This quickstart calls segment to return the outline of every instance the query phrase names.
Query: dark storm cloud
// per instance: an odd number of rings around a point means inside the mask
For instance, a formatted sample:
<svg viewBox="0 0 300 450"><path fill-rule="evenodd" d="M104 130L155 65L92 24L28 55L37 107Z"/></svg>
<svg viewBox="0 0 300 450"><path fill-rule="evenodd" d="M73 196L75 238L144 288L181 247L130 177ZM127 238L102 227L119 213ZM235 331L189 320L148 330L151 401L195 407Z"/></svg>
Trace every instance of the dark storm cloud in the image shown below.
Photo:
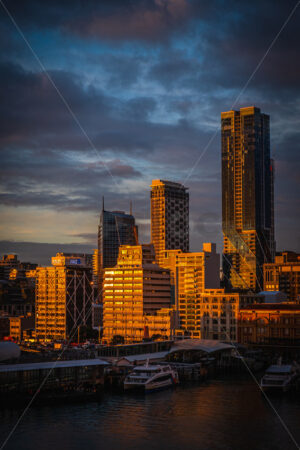
<svg viewBox="0 0 300 450"><path fill-rule="evenodd" d="M77 0L68 0L64 1L54 0L42 3L42 13L40 1L30 0L25 2L18 0L11 0L7 6L10 12L21 25L26 28L56 28L82 36L97 38L118 39L157 40L167 35L176 28L181 26L189 17L192 4L187 0L140 0L136 1L126 0L100 0L88 0L84 2Z"/></svg>
<svg viewBox="0 0 300 450"><path fill-rule="evenodd" d="M93 15L88 13L82 18L75 18L66 25L70 30L81 35L80 36L114 39L158 40L162 38L175 28L182 25L185 21L189 14L189 2L186 0L144 0L136 2L106 2L108 3L97 11L100 13Z"/></svg>
<svg viewBox="0 0 300 450"><path fill-rule="evenodd" d="M191 144L194 138L198 138L199 131L183 121L173 124L152 123L147 120L149 116L155 109L156 103L153 98L139 97L123 101L107 95L91 86L84 88L75 75L64 72L53 71L49 73L98 149L113 149L122 151L153 149L161 142L163 146L168 140L185 141L189 134ZM0 106L0 119L3 126L0 135L1 148L28 147L40 149L59 149L82 150L88 147L86 139L47 78L45 74L28 72L18 66L7 63L0 65L0 83L6 86Z"/></svg>
<svg viewBox="0 0 300 450"><path fill-rule="evenodd" d="M3 205L46 207L61 211L98 211L102 193L107 197L112 209L129 196L122 189L113 197L111 186L113 181L103 165L95 160L104 159L118 185L127 180L138 182L160 170L166 178L183 181L219 124L220 112L229 109L296 3L297 0L248 2L214 0L207 2L180 0L57 1L41 2L37 0L20 1L12 0L6 4L31 43L44 42L40 55L54 80L97 148L98 155L92 150L44 74L40 73L32 62L32 57L0 6L0 85L6 88L2 90L0 105L0 137L2 193L1 201ZM300 191L299 170L300 61L299 54L300 30L300 6L268 55L235 108L254 103L271 116L271 147L276 160L276 217L278 241L291 248L293 238L299 243L297 200ZM191 194L191 226L193 247L199 249L201 240L220 238L221 187L220 182L220 140L218 134L187 181ZM143 228L149 215L148 194L137 189L133 195L138 216L144 219ZM46 58L50 49L57 51L57 62ZM73 238L85 239L84 231ZM58 35L61 48L56 49Z"/></svg>
<svg viewBox="0 0 300 450"><path fill-rule="evenodd" d="M88 61L93 64L100 66L106 73L108 77L107 85L112 88L127 88L131 86L137 82L142 74L142 64L145 63L145 58L134 56L130 57L119 54L117 56L112 54L108 55L103 55L92 56L88 58Z"/></svg>
<svg viewBox="0 0 300 450"><path fill-rule="evenodd" d="M17 159L18 152L12 150L0 170L0 183L2 192L0 196L0 204L7 206L31 206L43 208L53 208L57 210L80 211L99 211L99 192L107 189L112 182L118 183L123 179L134 179L141 176L140 172L129 165L117 160L106 161L105 165L100 161L90 163L77 161L73 159L66 159L60 152L52 152L48 158L40 158L38 152L26 152Z"/></svg>

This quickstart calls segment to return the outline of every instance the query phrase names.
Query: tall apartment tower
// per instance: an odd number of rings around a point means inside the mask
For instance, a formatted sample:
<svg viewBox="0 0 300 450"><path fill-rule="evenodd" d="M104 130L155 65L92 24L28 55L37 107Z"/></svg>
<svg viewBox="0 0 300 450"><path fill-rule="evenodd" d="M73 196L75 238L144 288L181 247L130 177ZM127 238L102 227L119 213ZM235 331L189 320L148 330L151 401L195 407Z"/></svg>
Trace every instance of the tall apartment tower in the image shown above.
<svg viewBox="0 0 300 450"><path fill-rule="evenodd" d="M233 289L262 289L263 283L263 263L274 261L275 248L274 233L274 198L273 177L274 167L273 162L270 158L270 139L269 116L260 112L260 108L252 107L246 107L236 111L221 112L222 166L222 223L224 242L223 269L224 276Z"/></svg>
<svg viewBox="0 0 300 450"><path fill-rule="evenodd" d="M165 250L180 249L184 252L189 252L189 194L186 187L179 183L161 180L153 180L151 186L151 241L154 246L156 258L159 263L163 261Z"/></svg>

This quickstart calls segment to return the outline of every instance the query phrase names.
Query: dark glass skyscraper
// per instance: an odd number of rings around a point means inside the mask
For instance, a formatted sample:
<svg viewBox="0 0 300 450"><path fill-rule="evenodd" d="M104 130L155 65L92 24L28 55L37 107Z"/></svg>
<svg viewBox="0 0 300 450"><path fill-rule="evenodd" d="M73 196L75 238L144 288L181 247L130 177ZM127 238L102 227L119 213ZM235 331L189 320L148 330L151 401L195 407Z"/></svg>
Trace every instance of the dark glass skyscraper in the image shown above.
<svg viewBox="0 0 300 450"><path fill-rule="evenodd" d="M135 224L135 218L130 214L126 214L122 211L105 211L103 206L100 216L100 221L98 231L98 244L99 268L102 269L110 267L114 267L117 263L118 254L120 245L138 245L138 230Z"/></svg>
<svg viewBox="0 0 300 450"><path fill-rule="evenodd" d="M274 227L273 162L270 158L270 139L269 116L261 113L259 108L253 107L246 107L236 111L230 111L221 113L222 147L222 219L224 242L223 271L226 279L233 288L246 289L262 289L263 283L262 263L273 261L275 252Z"/></svg>
<svg viewBox="0 0 300 450"><path fill-rule="evenodd" d="M151 189L151 241L154 245L157 262L161 263L164 259L164 254L165 250L180 249L184 252L189 252L189 194L186 187L182 184L163 180L152 180Z"/></svg>

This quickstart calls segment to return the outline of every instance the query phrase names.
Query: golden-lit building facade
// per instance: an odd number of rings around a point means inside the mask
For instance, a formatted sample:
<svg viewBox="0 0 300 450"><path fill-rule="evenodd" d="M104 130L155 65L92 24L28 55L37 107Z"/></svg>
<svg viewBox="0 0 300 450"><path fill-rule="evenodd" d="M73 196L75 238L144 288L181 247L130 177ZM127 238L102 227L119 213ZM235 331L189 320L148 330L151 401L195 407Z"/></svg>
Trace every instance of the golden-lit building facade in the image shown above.
<svg viewBox="0 0 300 450"><path fill-rule="evenodd" d="M184 252L189 252L189 194L186 187L181 184L163 180L152 180L151 189L151 241L154 246L156 258L159 264L161 263L164 251L172 249L180 249Z"/></svg>
<svg viewBox="0 0 300 450"><path fill-rule="evenodd" d="M286 293L289 301L297 302L300 303L300 254L287 251L279 253L275 257L275 262L264 264L264 291L281 291Z"/></svg>
<svg viewBox="0 0 300 450"><path fill-rule="evenodd" d="M238 333L238 315L241 307L254 303L256 296L252 294L226 293L224 289L207 289L200 293L192 299L188 299L186 303L179 305L180 325L180 329L176 330L176 335L189 336L193 338L214 339L232 342L237 341Z"/></svg>
<svg viewBox="0 0 300 450"><path fill-rule="evenodd" d="M269 303L255 304L241 309L239 313L238 330L238 339L241 344L273 344L278 345L282 344L289 345L300 345L300 305L293 302L286 303Z"/></svg>
<svg viewBox="0 0 300 450"><path fill-rule="evenodd" d="M180 250L168 250L164 252L164 257L162 261L161 266L169 269L171 274L171 284L173 297L173 301L179 314L180 321L180 325L184 328L190 320L190 315L189 311L191 304L195 303L205 289L218 289L220 286L220 255L216 253L216 244L210 243L204 243L202 252L183 252Z"/></svg>
<svg viewBox="0 0 300 450"><path fill-rule="evenodd" d="M36 336L38 340L46 341L59 340L73 338L80 326L91 326L93 293L92 288L92 271L90 267L86 265L86 261L84 257L77 255L67 256L62 253L58 253L52 260L53 267L38 267L36 270L36 285L35 292Z"/></svg>
<svg viewBox="0 0 300 450"><path fill-rule="evenodd" d="M222 224L224 241L223 271L226 283L235 289L247 289L262 290L263 282L262 264L268 262L273 262L275 250L274 231L274 166L273 161L270 157L270 137L269 116L261 113L259 108L253 107L246 107L236 111L221 112L222 171Z"/></svg>
<svg viewBox="0 0 300 450"><path fill-rule="evenodd" d="M35 315L31 316L27 316L11 317L9 318L10 324L10 331L9 335L14 339L19 342L23 341L25 331L33 330L35 325L34 316Z"/></svg>
<svg viewBox="0 0 300 450"><path fill-rule="evenodd" d="M149 244L131 246L120 246L117 265L113 268L104 269L103 298L103 340L110 342L116 336L122 336L125 342L139 341L146 337L156 334L169 338L172 333L174 314L170 299L170 275L169 270L160 267L156 264L153 245Z"/></svg>

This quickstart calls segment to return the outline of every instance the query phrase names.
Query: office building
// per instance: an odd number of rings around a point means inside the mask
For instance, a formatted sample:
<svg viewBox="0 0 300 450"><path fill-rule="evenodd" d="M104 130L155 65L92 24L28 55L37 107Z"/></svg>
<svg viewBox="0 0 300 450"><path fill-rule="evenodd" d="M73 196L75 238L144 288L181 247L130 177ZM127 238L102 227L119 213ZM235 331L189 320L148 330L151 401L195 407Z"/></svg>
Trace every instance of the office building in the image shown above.
<svg viewBox="0 0 300 450"><path fill-rule="evenodd" d="M183 252L180 250L167 250L162 254L161 261L161 266L170 270L171 280L171 286L172 298L177 310L180 309L180 303L186 301L187 297L192 298L198 295L206 289L216 289L220 287L220 256L216 251L216 244L210 243L204 243L202 252Z"/></svg>
<svg viewBox="0 0 300 450"><path fill-rule="evenodd" d="M52 260L52 267L38 267L36 270L36 336L38 340L46 341L77 338L78 329L82 326L91 326L92 318L92 302L93 298L91 262L88 257L88 265L84 256L80 254L72 254L58 253Z"/></svg>
<svg viewBox="0 0 300 450"><path fill-rule="evenodd" d="M170 274L168 270L160 267L156 264L153 245L149 244L132 246L120 246L117 264L114 268L108 268L104 270L103 294L103 339L108 342L112 341L115 336L121 336L125 342L141 341L145 337L151 337L154 333L166 337L170 337L173 328L174 312L171 307L170 296Z"/></svg>
<svg viewBox="0 0 300 450"><path fill-rule="evenodd" d="M17 317L11 317L9 318L10 322L10 331L9 335L15 340L19 342L21 342L24 338L25 331L34 330L35 325L34 316L21 316Z"/></svg>
<svg viewBox="0 0 300 450"><path fill-rule="evenodd" d="M227 293L224 289L220 289L220 256L216 251L216 244L210 243L204 243L202 252L188 252L184 253L180 250L171 250L165 251L164 258L162 266L169 269L171 274L171 283L174 288L174 300L179 320L179 326L176 330L176 336L209 339L217 339L229 341L237 341L237 328L239 307L253 303L257 297L251 293L244 294L236 293Z"/></svg>
<svg viewBox="0 0 300 450"><path fill-rule="evenodd" d="M184 252L189 252L189 194L186 187L179 183L161 180L153 180L151 186L151 241L154 246L156 258L159 264L162 260L164 251L174 249L180 249Z"/></svg>
<svg viewBox="0 0 300 450"><path fill-rule="evenodd" d="M176 336L181 336L195 338L221 340L231 342L237 341L238 332L237 328L238 324L238 315L240 308L256 301L256 295L250 293L244 294L235 292L231 293L226 293L224 289L207 289L200 293L196 297L181 302L179 307L180 327L176 331Z"/></svg>
<svg viewBox="0 0 300 450"><path fill-rule="evenodd" d="M0 279L3 280L8 280L10 277L10 272L19 268L20 262L17 255L15 254L4 254L0 260Z"/></svg>
<svg viewBox="0 0 300 450"><path fill-rule="evenodd" d="M300 254L292 252L286 251L285 252L277 253L275 257L275 262L264 264L264 291L281 291L287 294L287 300L300 303Z"/></svg>
<svg viewBox="0 0 300 450"><path fill-rule="evenodd" d="M126 214L122 211L105 211L103 202L103 207L100 216L100 221L98 231L98 245L99 269L103 269L116 266L120 245L138 245L138 229L135 223L135 219L132 214Z"/></svg>
<svg viewBox="0 0 300 450"><path fill-rule="evenodd" d="M229 286L235 289L242 289L263 290L263 263L273 262L275 249L274 232L274 198L273 189L274 167L273 162L270 158L270 139L269 116L260 112L260 108L252 107L246 107L236 111L230 111L221 113L222 167L222 224L224 240L223 272Z"/></svg>

